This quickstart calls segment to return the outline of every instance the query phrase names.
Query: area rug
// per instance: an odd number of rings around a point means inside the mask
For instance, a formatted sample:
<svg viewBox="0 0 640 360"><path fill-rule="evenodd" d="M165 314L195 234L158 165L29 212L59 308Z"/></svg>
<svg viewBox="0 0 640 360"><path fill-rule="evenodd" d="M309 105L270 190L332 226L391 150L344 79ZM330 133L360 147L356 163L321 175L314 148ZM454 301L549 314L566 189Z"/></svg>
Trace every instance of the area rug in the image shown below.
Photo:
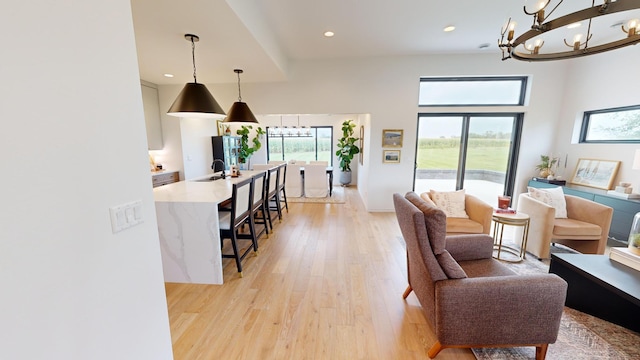
<svg viewBox="0 0 640 360"><path fill-rule="evenodd" d="M334 186L332 191L332 195L322 198L293 197L287 197L287 201L293 203L324 203L341 204L345 203L345 198L344 189L340 186Z"/></svg>
<svg viewBox="0 0 640 360"><path fill-rule="evenodd" d="M557 342L549 346L546 358L550 360L616 359L640 359L640 334L590 315L565 307L563 313ZM535 359L535 347L516 347L514 348L493 348L471 349L478 360L489 360L500 359L510 360ZM520 263L504 263L519 274L548 273L548 261L540 261L529 255L526 260ZM569 252L565 248L557 247L551 252Z"/></svg>

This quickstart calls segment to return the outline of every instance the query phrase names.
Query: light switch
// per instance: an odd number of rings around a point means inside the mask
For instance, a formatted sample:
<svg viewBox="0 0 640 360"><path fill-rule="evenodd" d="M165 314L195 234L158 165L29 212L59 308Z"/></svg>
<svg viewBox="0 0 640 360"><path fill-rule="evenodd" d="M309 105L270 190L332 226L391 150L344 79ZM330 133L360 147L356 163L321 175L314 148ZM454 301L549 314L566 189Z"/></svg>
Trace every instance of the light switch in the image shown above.
<svg viewBox="0 0 640 360"><path fill-rule="evenodd" d="M116 233L141 223L143 222L142 205L142 201L136 201L109 208L111 218L112 232Z"/></svg>

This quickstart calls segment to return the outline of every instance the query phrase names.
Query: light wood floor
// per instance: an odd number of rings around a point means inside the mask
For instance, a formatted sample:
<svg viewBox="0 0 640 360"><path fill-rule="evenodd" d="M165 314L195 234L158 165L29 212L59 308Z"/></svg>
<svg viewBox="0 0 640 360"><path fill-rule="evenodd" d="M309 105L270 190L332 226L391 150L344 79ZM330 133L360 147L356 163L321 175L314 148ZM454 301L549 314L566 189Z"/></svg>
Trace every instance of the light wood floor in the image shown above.
<svg viewBox="0 0 640 360"><path fill-rule="evenodd" d="M290 210L281 223L274 224L276 230L269 238L261 237L259 256L250 254L244 262L244 278L239 278L233 259L224 259L224 285L165 284L175 360L211 359L424 359L435 338L413 293L404 301L401 296L406 287L406 259L400 231L393 213L367 213L355 188L344 188L347 202L343 204L289 204ZM446 349L436 359L476 359L469 350Z"/></svg>

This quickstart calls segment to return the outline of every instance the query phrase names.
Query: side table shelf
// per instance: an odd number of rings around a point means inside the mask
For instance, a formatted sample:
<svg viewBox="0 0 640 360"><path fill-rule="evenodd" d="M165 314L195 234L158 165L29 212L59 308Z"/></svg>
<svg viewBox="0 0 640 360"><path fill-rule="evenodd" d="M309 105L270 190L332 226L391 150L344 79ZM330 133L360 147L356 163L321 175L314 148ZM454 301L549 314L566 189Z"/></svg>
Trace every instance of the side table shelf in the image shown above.
<svg viewBox="0 0 640 360"><path fill-rule="evenodd" d="M510 262L520 262L525 259L530 219L529 215L520 212L511 214L509 213L494 213L492 219L494 223L493 233L494 245L494 253L497 249L497 253L494 257L497 259ZM523 233L519 249L514 247L503 244L503 234L505 225L514 226L519 226L523 227ZM516 256L516 260L509 259L500 257L502 252L506 252Z"/></svg>

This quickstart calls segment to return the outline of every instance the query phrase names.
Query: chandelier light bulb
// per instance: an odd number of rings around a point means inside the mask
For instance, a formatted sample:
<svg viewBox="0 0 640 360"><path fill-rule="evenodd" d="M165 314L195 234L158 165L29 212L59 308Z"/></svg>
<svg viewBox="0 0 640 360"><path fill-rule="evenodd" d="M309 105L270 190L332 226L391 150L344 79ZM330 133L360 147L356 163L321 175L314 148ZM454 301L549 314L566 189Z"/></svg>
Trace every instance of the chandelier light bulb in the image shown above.
<svg viewBox="0 0 640 360"><path fill-rule="evenodd" d="M580 45L582 37L582 34L576 34L573 39L573 49L576 50L580 50Z"/></svg>

